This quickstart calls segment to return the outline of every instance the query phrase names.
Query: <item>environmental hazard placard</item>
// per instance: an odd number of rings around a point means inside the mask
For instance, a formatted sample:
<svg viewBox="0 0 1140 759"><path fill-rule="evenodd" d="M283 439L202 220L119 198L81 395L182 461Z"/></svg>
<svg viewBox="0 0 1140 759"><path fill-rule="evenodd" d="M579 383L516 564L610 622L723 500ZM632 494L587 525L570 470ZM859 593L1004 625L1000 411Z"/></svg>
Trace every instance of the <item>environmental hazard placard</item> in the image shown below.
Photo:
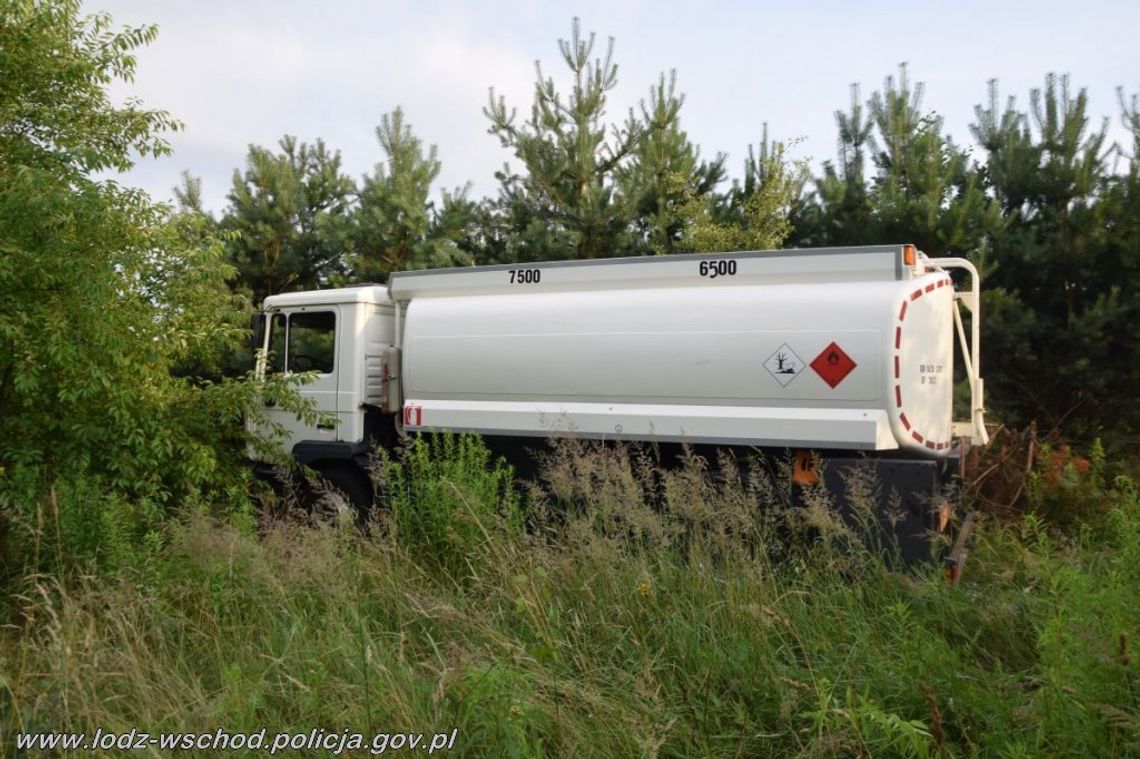
<svg viewBox="0 0 1140 759"><path fill-rule="evenodd" d="M785 342L765 361L764 366L768 371L782 386L786 386L802 372L805 366L804 362Z"/></svg>

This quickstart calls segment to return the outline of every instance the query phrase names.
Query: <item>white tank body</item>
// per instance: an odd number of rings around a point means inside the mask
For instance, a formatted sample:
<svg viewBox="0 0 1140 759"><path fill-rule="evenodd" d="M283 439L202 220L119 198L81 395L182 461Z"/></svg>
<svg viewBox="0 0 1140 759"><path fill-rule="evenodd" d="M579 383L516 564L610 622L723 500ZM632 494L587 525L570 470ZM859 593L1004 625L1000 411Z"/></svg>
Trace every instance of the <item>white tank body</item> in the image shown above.
<svg viewBox="0 0 1140 759"><path fill-rule="evenodd" d="M910 268L902 265L902 245L871 248L731 254L502 267L393 275L389 288L392 299L403 304L402 373L405 425L420 429L470 430L493 435L578 435L582 437L870 450L908 449L933 458L949 454L952 434L953 284L947 274L920 261Z"/></svg>

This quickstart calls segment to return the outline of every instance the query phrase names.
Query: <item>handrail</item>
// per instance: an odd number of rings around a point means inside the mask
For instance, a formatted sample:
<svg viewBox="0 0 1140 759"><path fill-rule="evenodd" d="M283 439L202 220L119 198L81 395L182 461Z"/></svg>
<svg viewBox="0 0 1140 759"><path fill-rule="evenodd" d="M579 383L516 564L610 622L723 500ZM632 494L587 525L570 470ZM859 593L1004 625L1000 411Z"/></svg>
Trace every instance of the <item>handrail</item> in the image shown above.
<svg viewBox="0 0 1140 759"><path fill-rule="evenodd" d="M954 432L967 434L973 444L984 445L988 443L988 434L985 427L984 384L980 370L980 276L975 266L965 258L952 257L928 259L926 265L946 269L963 269L970 275L969 293L955 290L954 311L954 320L971 389L970 418L967 423L954 423ZM968 342L959 308L959 302L971 312L971 333Z"/></svg>

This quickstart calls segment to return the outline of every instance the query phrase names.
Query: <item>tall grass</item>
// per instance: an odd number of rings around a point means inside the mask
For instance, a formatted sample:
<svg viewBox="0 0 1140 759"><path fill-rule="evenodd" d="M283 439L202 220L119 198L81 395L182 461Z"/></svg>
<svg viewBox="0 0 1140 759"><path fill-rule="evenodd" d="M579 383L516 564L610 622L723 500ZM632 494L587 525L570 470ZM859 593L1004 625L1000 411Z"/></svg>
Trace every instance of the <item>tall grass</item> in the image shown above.
<svg viewBox="0 0 1140 759"><path fill-rule="evenodd" d="M386 462L382 494L391 508L365 536L349 524L267 523L256 534L192 514L168 525L164 549L112 576L74 574L23 579L8 634L0 642L0 730L245 730L459 730L454 752L474 756L951 756L1124 755L1140 751L1140 607L1140 506L1132 483L1119 481L1109 519L1061 537L1038 519L983 531L962 584L949 587L936 572L896 573L851 539L826 544L824 532L782 512L778 481L764 475L710 477L695 457L677 471L661 471L645 453L571 445L551 457L523 503L504 483L504 471L472 440L414 446L403 462Z"/></svg>

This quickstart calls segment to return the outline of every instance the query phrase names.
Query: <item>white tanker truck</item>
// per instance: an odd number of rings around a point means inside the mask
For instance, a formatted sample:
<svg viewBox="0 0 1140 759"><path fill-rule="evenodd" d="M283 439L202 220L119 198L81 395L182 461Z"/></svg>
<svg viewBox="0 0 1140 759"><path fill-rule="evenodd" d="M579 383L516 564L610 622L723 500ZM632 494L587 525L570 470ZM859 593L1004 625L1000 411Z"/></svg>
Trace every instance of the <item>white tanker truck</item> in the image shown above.
<svg viewBox="0 0 1140 759"><path fill-rule="evenodd" d="M844 463L871 462L883 483L912 511L912 532L947 526L941 488L966 444L985 444L982 379L979 374L979 280L975 267L961 258L929 258L910 244L501 265L392 273L388 283L276 295L266 298L260 315L258 372L316 372L316 379L301 390L332 423L309 426L284 410L267 408L268 419L286 430L284 444L298 462L316 469L360 506L372 503L366 464L375 447L390 447L410 432L477 432L493 443L525 441L530 446L561 435L592 439L753 448L796 460L796 481L809 482L819 475L805 464L823 458L824 480L834 486ZM956 352L969 385L969 409L962 421L952 419ZM969 273L964 287L955 284L954 269ZM967 331L958 307L972 312Z"/></svg>

